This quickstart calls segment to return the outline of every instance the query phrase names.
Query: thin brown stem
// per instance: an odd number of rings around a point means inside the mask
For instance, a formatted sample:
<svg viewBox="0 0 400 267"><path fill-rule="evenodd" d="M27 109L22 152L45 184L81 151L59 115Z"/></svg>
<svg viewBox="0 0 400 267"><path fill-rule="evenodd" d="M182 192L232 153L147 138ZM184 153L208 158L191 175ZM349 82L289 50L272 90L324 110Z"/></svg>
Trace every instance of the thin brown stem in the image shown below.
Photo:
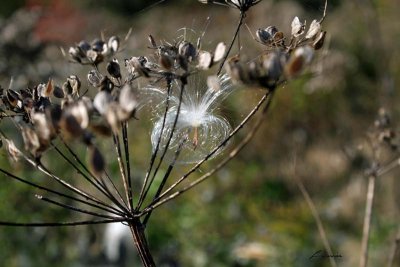
<svg viewBox="0 0 400 267"><path fill-rule="evenodd" d="M234 44L237 37L238 37L240 29L243 23L243 21L245 17L245 12L241 12L240 14L240 18L237 26L236 29L235 33L232 39L228 49L221 63L220 64L219 68L217 72L217 76L218 75L222 72L222 69L227 59Z"/></svg>
<svg viewBox="0 0 400 267"><path fill-rule="evenodd" d="M125 193L127 201L129 201L129 192L128 183L125 171L124 164L122 160L121 146L118 134L114 134L113 137L114 142L116 151L117 153L117 159L119 166L121 176L123 183ZM132 210L132 203L129 202L128 205L129 210Z"/></svg>
<svg viewBox="0 0 400 267"><path fill-rule="evenodd" d="M36 195L36 196L38 199L57 206L70 210L77 212L83 213L88 215L92 215L97 217L111 219L118 219L121 217L115 217L108 215L95 212L79 208L56 201L48 198L41 195Z"/></svg>
<svg viewBox="0 0 400 267"><path fill-rule="evenodd" d="M54 222L44 223L46 222L40 223L22 223L14 222L0 221L0 225L2 226L23 227L50 227L71 226L91 225L100 224L105 224L119 222L123 222L127 220L125 219L107 219L105 220L88 220L84 221L64 222Z"/></svg>
<svg viewBox="0 0 400 267"><path fill-rule="evenodd" d="M388 267L393 267L395 263L396 257L399 253L400 235L400 226L397 231L397 233L394 241L393 242L392 246L390 250L389 260L388 263ZM399 259L398 257L397 259Z"/></svg>
<svg viewBox="0 0 400 267"><path fill-rule="evenodd" d="M155 178L157 174L159 169L161 166L168 151L168 149L172 139L175 132L176 126L178 122L181 109L183 96L186 84L182 81L181 82L179 98L178 107L177 105L176 114L174 120L169 137L168 138L158 163L153 173L153 175L149 182L149 184L146 190L143 195L142 200L143 201L138 204L138 208L139 210L141 206L148 193Z"/></svg>
<svg viewBox="0 0 400 267"><path fill-rule="evenodd" d="M165 126L166 118L168 113L170 101L172 86L171 80L167 80L167 95L165 109L164 113L163 118L160 134L158 138L156 146L153 152L151 157L149 166L147 171L146 172L145 178L139 195L138 208L140 203L141 204L143 200L144 193L147 187L148 180L150 176L156 157L158 153L161 141Z"/></svg>
<svg viewBox="0 0 400 267"><path fill-rule="evenodd" d="M96 177L87 167L73 150L64 140L63 142L64 145L75 160L93 179L101 182L103 184L104 188L108 190L108 189L105 183L101 178L98 180ZM114 197L113 194L109 193L111 198L114 198L115 202L116 205L122 209L122 210L127 211L127 204L122 197L121 193L119 191L112 180L106 171L105 174L107 178L112 185L121 203L117 200Z"/></svg>
<svg viewBox="0 0 400 267"><path fill-rule="evenodd" d="M0 171L8 177L22 183L44 191L50 193L69 199L73 200L86 205L114 214L119 216L123 216L125 214L121 211L116 209L111 206L103 206L97 205L93 203L71 196L65 194L46 187L37 184L26 180L17 176L16 176L5 170L0 168Z"/></svg>
<svg viewBox="0 0 400 267"><path fill-rule="evenodd" d="M362 267L366 267L368 262L368 251L369 239L371 223L372 213L373 203L374 199L375 187L376 179L376 175L370 175L369 178L367 193L365 212L363 228L363 233L361 247L360 262L359 266Z"/></svg>

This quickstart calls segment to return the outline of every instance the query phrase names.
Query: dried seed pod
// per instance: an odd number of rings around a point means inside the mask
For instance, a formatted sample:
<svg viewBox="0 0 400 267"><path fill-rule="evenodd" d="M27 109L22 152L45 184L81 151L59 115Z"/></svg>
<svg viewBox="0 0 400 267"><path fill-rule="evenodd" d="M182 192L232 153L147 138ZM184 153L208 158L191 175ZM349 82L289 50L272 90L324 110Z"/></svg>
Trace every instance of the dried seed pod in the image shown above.
<svg viewBox="0 0 400 267"><path fill-rule="evenodd" d="M323 31L319 33L312 44L313 48L316 50L318 50L322 48L323 46L326 34L326 31Z"/></svg>
<svg viewBox="0 0 400 267"><path fill-rule="evenodd" d="M129 59L125 59L125 65L129 73L133 75L136 73L140 76L150 77L149 76L149 70L146 66L147 60L146 58L141 56L142 57L132 57Z"/></svg>
<svg viewBox="0 0 400 267"><path fill-rule="evenodd" d="M100 176L103 174L105 167L105 162L103 157L99 150L94 146L90 146L89 149L90 153L89 154L89 165L91 170L96 176Z"/></svg>
<svg viewBox="0 0 400 267"><path fill-rule="evenodd" d="M44 97L48 98L49 97L53 94L54 89L52 79L49 79L49 80L46 85L42 88L41 92L41 96Z"/></svg>
<svg viewBox="0 0 400 267"><path fill-rule="evenodd" d="M8 91L7 89L6 96L7 100L10 106L13 107L13 108L18 106L19 102L21 102L21 108L22 106L22 102L20 100L20 95L15 91L11 89L9 89Z"/></svg>
<svg viewBox="0 0 400 267"><path fill-rule="evenodd" d="M98 63L102 62L103 58L103 56L98 52L91 49L87 51L86 56L89 61L94 64L98 64Z"/></svg>
<svg viewBox="0 0 400 267"><path fill-rule="evenodd" d="M20 150L16 147L13 141L6 139L7 146L6 147L6 148L11 160L14 162L16 162L18 161L21 154Z"/></svg>
<svg viewBox="0 0 400 267"><path fill-rule="evenodd" d="M46 110L47 114L46 114L49 119L50 117L51 123L52 125L55 130L55 132L58 132L59 128L59 123L61 119L62 115L62 110L60 106L58 105L52 105L51 108Z"/></svg>
<svg viewBox="0 0 400 267"><path fill-rule="evenodd" d="M64 112L59 124L60 125L60 129L64 136L68 139L79 138L83 133L83 129L81 128L79 123L73 115L68 112Z"/></svg>
<svg viewBox="0 0 400 267"><path fill-rule="evenodd" d="M159 57L159 64L166 70L170 70L174 65L174 59L170 56L166 54L162 53L161 53Z"/></svg>
<svg viewBox="0 0 400 267"><path fill-rule="evenodd" d="M86 53L86 52L91 49L91 45L86 41L82 40L83 41L80 41L78 45L76 46L80 49L81 53L82 56L87 54Z"/></svg>
<svg viewBox="0 0 400 267"><path fill-rule="evenodd" d="M214 54L213 62L217 62L221 60L222 60L225 55L226 50L226 46L223 42L219 42L217 46Z"/></svg>
<svg viewBox="0 0 400 267"><path fill-rule="evenodd" d="M101 53L106 49L105 46L107 46L104 41L99 39L96 39L92 41L91 45L91 49L96 52Z"/></svg>
<svg viewBox="0 0 400 267"><path fill-rule="evenodd" d="M67 79L67 81L72 89L72 94L80 96L79 95L80 88L81 86L81 82L77 76L75 75L70 75Z"/></svg>
<svg viewBox="0 0 400 267"><path fill-rule="evenodd" d="M34 130L28 127L22 127L21 131L23 140L24 142L24 146L25 150L30 152L30 153L36 157L37 155L36 151L40 148L40 144L38 136Z"/></svg>
<svg viewBox="0 0 400 267"><path fill-rule="evenodd" d="M80 63L81 63L82 59L81 60L82 56L81 53L79 49L74 47L70 47L68 51L69 54L73 61Z"/></svg>
<svg viewBox="0 0 400 267"><path fill-rule="evenodd" d="M48 142L53 139L56 135L56 131L51 120L45 113L41 112L31 112L31 119L41 143L45 143Z"/></svg>
<svg viewBox="0 0 400 267"><path fill-rule="evenodd" d="M106 68L107 68L108 73L114 78L119 79L121 78L120 66L119 63L117 59L114 59L108 63Z"/></svg>
<svg viewBox="0 0 400 267"><path fill-rule="evenodd" d="M311 62L314 52L313 48L309 46L303 46L298 48L294 51L285 67L285 73L288 78L289 78L293 77L297 75L303 70L305 66Z"/></svg>
<svg viewBox="0 0 400 267"><path fill-rule="evenodd" d="M121 120L118 118L121 116L123 116L123 112L120 107L116 102L111 102L108 106L105 114L105 118L107 122L110 126L111 128L114 133L117 133L121 124Z"/></svg>
<svg viewBox="0 0 400 267"><path fill-rule="evenodd" d="M150 36L149 34L148 39L150 43L152 48L157 48L157 44L155 40L151 34Z"/></svg>
<svg viewBox="0 0 400 267"><path fill-rule="evenodd" d="M96 70L90 70L87 76L88 82L94 87L100 87L102 81L104 77L103 76L103 75Z"/></svg>
<svg viewBox="0 0 400 267"><path fill-rule="evenodd" d="M107 125L103 123L93 123L91 124L90 125L90 129L96 134L106 137L110 137L112 135L112 131L110 127Z"/></svg>
<svg viewBox="0 0 400 267"><path fill-rule="evenodd" d="M112 91L114 87L114 84L106 75L101 82L99 87L100 91L106 91L110 92Z"/></svg>
<svg viewBox="0 0 400 267"><path fill-rule="evenodd" d="M73 91L73 90L69 82L67 81L63 83L62 89L65 96L67 95L71 95Z"/></svg>
<svg viewBox="0 0 400 267"><path fill-rule="evenodd" d="M64 98L65 96L63 89L56 85L54 87L53 93L54 97L59 98Z"/></svg>
<svg viewBox="0 0 400 267"><path fill-rule="evenodd" d="M138 105L138 100L133 88L132 87L131 85L127 84L125 84L120 93L119 98L119 103L122 108L127 111L131 113Z"/></svg>
<svg viewBox="0 0 400 267"><path fill-rule="evenodd" d="M266 80L267 85L272 85L277 81L279 80L283 72L282 55L280 52L275 52L266 55L262 57L262 66L266 73L267 77L267 82Z"/></svg>
<svg viewBox="0 0 400 267"><path fill-rule="evenodd" d="M197 67L201 69L206 70L210 68L213 62L213 59L212 54L206 51L200 51L198 57L198 63Z"/></svg>
<svg viewBox="0 0 400 267"><path fill-rule="evenodd" d="M119 37L115 36L113 36L109 38L108 43L108 47L111 51L113 54L117 52L118 51L120 46L120 42Z"/></svg>
<svg viewBox="0 0 400 267"><path fill-rule="evenodd" d="M196 48L192 43L185 41L181 43L180 42L178 49L178 53L182 56L186 58L188 62L191 62L196 58L197 52Z"/></svg>
<svg viewBox="0 0 400 267"><path fill-rule="evenodd" d="M94 106L97 111L101 114L105 114L108 108L108 105L113 101L112 97L110 93L106 91L101 91L94 97L93 104Z"/></svg>
<svg viewBox="0 0 400 267"><path fill-rule="evenodd" d="M68 112L76 118L76 120L79 124L82 129L86 129L89 125L89 113L86 105L83 101L79 101L76 103L68 107Z"/></svg>
<svg viewBox="0 0 400 267"><path fill-rule="evenodd" d="M321 25L317 20L313 20L308 31L307 32L305 38L308 39L312 39L318 35L320 33L321 29Z"/></svg>
<svg viewBox="0 0 400 267"><path fill-rule="evenodd" d="M207 77L207 86L213 90L211 91L218 92L221 88L220 79L216 75L212 75Z"/></svg>
<svg viewBox="0 0 400 267"><path fill-rule="evenodd" d="M227 60L227 65L226 63L225 68L227 73L234 82L237 82L244 83L248 82L248 78L246 75L246 73L241 65L239 61L239 57L235 56Z"/></svg>
<svg viewBox="0 0 400 267"><path fill-rule="evenodd" d="M256 34L258 41L262 43L263 44L270 44L272 41L273 37L270 33L263 29L258 29L256 33Z"/></svg>
<svg viewBox="0 0 400 267"><path fill-rule="evenodd" d="M298 17L296 16L293 20L291 24L291 32L292 36L296 38L302 34L304 33L305 29L305 23L301 23Z"/></svg>

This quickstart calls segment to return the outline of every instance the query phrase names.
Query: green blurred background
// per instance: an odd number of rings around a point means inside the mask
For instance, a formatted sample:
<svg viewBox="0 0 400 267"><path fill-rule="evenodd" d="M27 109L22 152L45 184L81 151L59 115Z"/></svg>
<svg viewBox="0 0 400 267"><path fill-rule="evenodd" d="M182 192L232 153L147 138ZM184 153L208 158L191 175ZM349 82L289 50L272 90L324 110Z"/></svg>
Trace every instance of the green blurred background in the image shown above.
<svg viewBox="0 0 400 267"><path fill-rule="evenodd" d="M392 116L394 125L399 125L400 23L398 16L399 0L368 0L330 1L324 28L329 32L325 48L320 52L312 69L316 73L289 83L279 90L271 111L261 130L250 145L230 164L211 179L177 200L162 207L154 213L147 230L150 246L160 266L330 266L327 259L309 260L310 256L316 251L324 248L314 219L294 180L298 176L309 192L323 221L333 251L343 256L338 261L338 266L357 266L359 256L367 181L364 174L370 160L370 154L365 142L368 130L372 124L380 107L386 108ZM118 58L149 54L147 37L150 33L158 40L174 41L181 32L177 30L186 27L193 28L198 36L203 30L208 16L211 20L204 39L206 47L213 47L220 41L229 42L239 15L237 11L213 5L205 6L194 0L168 0L151 7L156 1L118 0L112 1L20 0L0 2L0 84L6 88L12 75L15 88L22 88L28 84L47 81L49 77L60 83L71 73L77 73L84 81L89 68L67 63L60 53L60 46L66 49L83 38L90 40L103 34L124 36L132 27L132 34ZM104 226L67 228L0 228L0 266L139 266L130 237L122 232L121 243L128 246L118 245L121 259L112 261L107 256L105 247L107 230ZM378 180L370 243L370 267L386 264L399 223L399 171L394 171ZM35 190L0 177L0 220L41 221L80 219L80 215L48 206L34 199ZM249 12L245 21L253 33L259 28L275 25L286 33L290 33L290 23L295 15L308 22L320 17L323 9L323 0L295 1L263 1ZM150 147L149 136L151 121L141 120L131 133L136 179L141 179L149 159ZM242 103L255 103L264 92L242 88L224 103L224 113L233 125L252 107ZM23 164L9 165L6 153L3 149L0 154L1 163L21 175L47 183L41 175L34 173ZM262 52L264 48L253 40L245 26L240 34L249 58ZM50 162L53 169L62 172L77 184L83 184L73 172L59 162ZM104 141L103 151L112 148L110 143ZM184 170L182 166L175 175ZM398 258L395 266L400 266Z"/></svg>

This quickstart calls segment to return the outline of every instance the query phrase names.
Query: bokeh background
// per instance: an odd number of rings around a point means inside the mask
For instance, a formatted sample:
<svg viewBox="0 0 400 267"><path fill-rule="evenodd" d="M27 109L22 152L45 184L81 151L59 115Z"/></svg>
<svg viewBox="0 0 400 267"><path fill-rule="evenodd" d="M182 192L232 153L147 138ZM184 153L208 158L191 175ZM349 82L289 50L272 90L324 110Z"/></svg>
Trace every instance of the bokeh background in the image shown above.
<svg viewBox="0 0 400 267"><path fill-rule="evenodd" d="M147 230L150 245L159 266L261 266L330 266L327 259L309 260L310 255L324 247L312 214L295 182L295 178L301 179L314 202L325 228L333 251L343 257L337 259L338 266L357 266L359 257L367 182L365 172L372 158L366 140L379 108L384 107L391 115L394 126L399 125L400 23L398 16L399 0L369 0L337 1L330 0L324 27L328 32L325 48L319 53L312 68L313 75L307 75L280 88L270 113L261 130L250 145L231 163L211 179L177 200L160 208L154 213ZM132 27L132 33L118 57L120 61L131 56L149 55L147 35L151 34L158 40L173 42L186 26L193 37L201 34L209 16L210 20L204 39L204 46L214 47L220 41L229 42L238 18L238 11L214 5L203 5L194 0L171 0L152 6L157 1L121 0L108 1L102 0L71 1L19 0L0 2L0 83L5 89L13 76L15 89L52 79L60 83L70 74L75 73L87 84L85 77L90 68L68 63L60 51L83 39L90 40L100 36L125 35ZM109 228L103 226L67 228L0 228L0 266L140 266L128 231L117 224ZM395 170L377 180L370 243L370 266L386 265L399 225L400 189L399 172ZM0 220L17 221L66 221L83 217L44 204L34 198L35 190L0 177ZM309 23L315 18L320 18L323 8L323 0L278 1L264 0L249 12L245 20L252 34L259 28L274 25L286 33L290 33L290 23L295 15ZM136 183L141 179L149 159L151 121L142 120L132 133ZM262 94L262 90L241 88L224 103L223 112L232 124L236 124ZM0 154L1 166L8 166L20 175L42 181L46 180L22 164L10 165L4 149ZM249 58L262 52L264 48L253 40L245 26L240 34ZM75 174L59 162L51 162L53 169L61 171L77 184L81 183ZM102 150L111 149L111 144L105 142ZM395 266L400 266L398 253Z"/></svg>

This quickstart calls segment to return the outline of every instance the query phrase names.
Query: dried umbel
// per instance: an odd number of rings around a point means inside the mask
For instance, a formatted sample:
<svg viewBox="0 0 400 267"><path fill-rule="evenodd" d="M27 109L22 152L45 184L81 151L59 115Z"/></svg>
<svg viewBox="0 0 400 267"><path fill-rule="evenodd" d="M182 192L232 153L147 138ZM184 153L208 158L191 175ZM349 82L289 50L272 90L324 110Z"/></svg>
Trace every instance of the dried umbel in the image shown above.
<svg viewBox="0 0 400 267"><path fill-rule="evenodd" d="M95 39L90 43L84 40L80 42L76 45L69 48L68 52L72 61L82 64L94 64L96 65L104 61L104 59L111 57L117 53L120 46L120 42L118 36L112 36L107 40Z"/></svg>
<svg viewBox="0 0 400 267"><path fill-rule="evenodd" d="M257 4L262 1L260 0L227 0L223 1L211 0L197 0L200 2L204 4L208 4L212 3L217 4L225 4L238 9L242 12L246 12L248 9Z"/></svg>

